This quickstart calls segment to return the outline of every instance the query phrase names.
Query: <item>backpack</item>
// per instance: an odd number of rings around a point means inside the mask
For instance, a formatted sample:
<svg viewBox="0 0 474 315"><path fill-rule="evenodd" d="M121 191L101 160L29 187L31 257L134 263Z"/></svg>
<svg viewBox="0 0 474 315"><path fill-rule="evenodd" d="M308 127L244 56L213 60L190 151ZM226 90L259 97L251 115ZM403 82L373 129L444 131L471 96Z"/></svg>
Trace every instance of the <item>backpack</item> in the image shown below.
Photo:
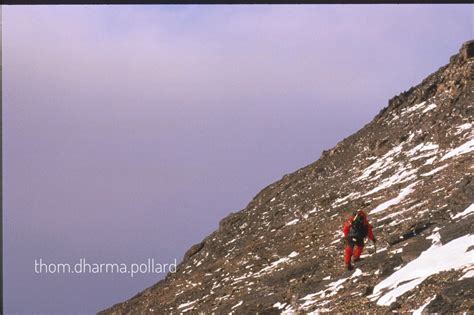
<svg viewBox="0 0 474 315"><path fill-rule="evenodd" d="M365 226L363 217L359 216L357 216L352 220L348 236L351 238L362 239L366 237L367 237L368 231L367 227Z"/></svg>

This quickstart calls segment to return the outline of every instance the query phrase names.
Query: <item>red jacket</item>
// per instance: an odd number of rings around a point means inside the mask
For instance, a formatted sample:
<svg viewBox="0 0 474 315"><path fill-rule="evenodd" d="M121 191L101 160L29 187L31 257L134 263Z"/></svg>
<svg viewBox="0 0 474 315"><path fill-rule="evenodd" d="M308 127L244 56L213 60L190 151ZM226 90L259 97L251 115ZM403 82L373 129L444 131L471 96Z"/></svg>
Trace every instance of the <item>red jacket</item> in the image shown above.
<svg viewBox="0 0 474 315"><path fill-rule="evenodd" d="M372 232L372 227L369 223L367 219L367 216L362 210L358 211L357 215L362 216L364 220L364 226L366 226L367 230L367 237L371 240L373 241L374 239L373 230ZM344 223L343 230L344 236L347 237L349 233L350 228L353 220L354 220L355 216L350 216L350 218Z"/></svg>

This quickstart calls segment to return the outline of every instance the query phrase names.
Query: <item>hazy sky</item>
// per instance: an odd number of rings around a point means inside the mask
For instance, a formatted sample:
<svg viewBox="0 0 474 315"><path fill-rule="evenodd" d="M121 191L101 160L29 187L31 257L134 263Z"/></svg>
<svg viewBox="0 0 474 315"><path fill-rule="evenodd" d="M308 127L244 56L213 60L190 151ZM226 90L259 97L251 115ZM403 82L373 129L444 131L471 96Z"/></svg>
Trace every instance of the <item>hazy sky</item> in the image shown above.
<svg viewBox="0 0 474 315"><path fill-rule="evenodd" d="M218 227L218 222L228 214L243 209L263 187L318 159L321 153L368 123L393 96L408 89L448 62L464 41L473 38L473 5L412 5L176 6L2 6L4 226L4 303L8 314L92 313L128 298L162 278L152 274L130 277L126 275L39 275L34 273L34 259L75 264L81 257L90 262L140 263L149 258L165 263L182 259L184 252Z"/></svg>

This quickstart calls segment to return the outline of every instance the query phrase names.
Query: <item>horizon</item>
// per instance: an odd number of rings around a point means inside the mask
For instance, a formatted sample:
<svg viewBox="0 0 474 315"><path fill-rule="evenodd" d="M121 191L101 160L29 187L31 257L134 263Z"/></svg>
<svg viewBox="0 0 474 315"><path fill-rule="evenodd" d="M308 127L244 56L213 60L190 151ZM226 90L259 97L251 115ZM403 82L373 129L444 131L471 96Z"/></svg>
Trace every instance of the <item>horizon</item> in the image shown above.
<svg viewBox="0 0 474 315"><path fill-rule="evenodd" d="M4 307L7 314L30 314L93 313L127 299L164 278L164 274L140 274L136 276L101 274L34 274L34 260L75 263L82 257L91 262L138 263L150 258L160 263L181 262L185 251L218 228L219 221L230 213L242 210L260 190L287 174L316 161L322 153L369 123L391 98L418 84L426 77L448 63L464 42L472 39L472 4L452 5L311 5L205 6L194 5L140 6L4 6L2 11L4 164Z"/></svg>

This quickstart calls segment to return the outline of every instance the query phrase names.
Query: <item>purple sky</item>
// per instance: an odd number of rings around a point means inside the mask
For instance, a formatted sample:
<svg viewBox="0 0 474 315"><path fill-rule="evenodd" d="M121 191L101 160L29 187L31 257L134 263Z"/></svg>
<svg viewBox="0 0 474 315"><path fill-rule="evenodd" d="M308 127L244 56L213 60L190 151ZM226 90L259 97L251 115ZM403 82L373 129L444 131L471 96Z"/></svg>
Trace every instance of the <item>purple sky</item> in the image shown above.
<svg viewBox="0 0 474 315"><path fill-rule="evenodd" d="M139 275L133 278L126 275L38 275L34 273L34 259L72 263L83 257L92 262L144 262L148 257L164 263L182 259L184 252L218 227L218 222L229 213L240 210L265 186L318 159L322 152L367 124L387 103L388 99L408 89L449 61L463 42L473 37L473 5L376 5L278 6L2 6L4 209L4 301L6 313L14 314L92 313L128 298L162 278L158 274Z"/></svg>

